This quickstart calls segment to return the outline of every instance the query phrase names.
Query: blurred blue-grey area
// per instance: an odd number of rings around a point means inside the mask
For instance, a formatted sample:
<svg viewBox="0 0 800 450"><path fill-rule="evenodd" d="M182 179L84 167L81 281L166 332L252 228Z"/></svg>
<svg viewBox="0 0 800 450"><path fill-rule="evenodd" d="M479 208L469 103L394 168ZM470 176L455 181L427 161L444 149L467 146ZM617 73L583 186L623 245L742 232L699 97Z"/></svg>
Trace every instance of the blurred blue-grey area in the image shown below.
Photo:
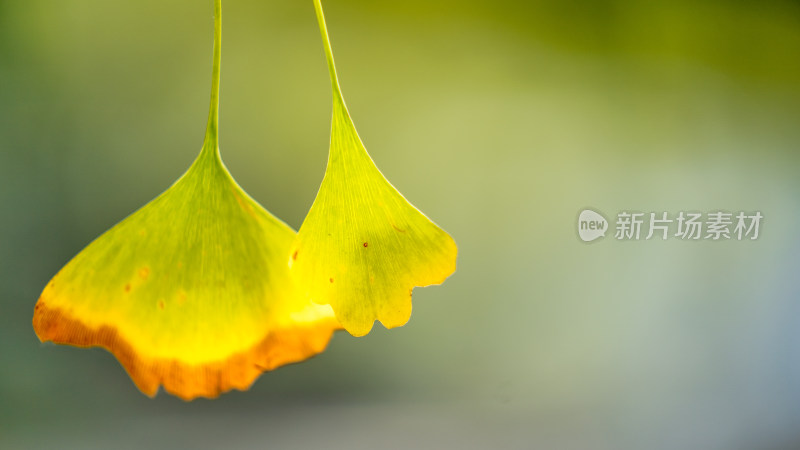
<svg viewBox="0 0 800 450"><path fill-rule="evenodd" d="M721 449L800 449L800 5L797 1L465 0L382 2L331 0L324 3L345 97L366 147L389 180L413 203L453 235L460 247L458 270L444 285L414 290L414 313L408 325L388 332L379 326L364 339L337 333L326 352L306 362L262 375L250 390L187 403L162 393L152 400L142 395L108 352L40 344L31 327L33 307L48 279L95 237L167 188L190 165L202 142L207 114L212 40L212 2L188 0L9 0L0 2L0 448L118 449L149 448L366 448ZM298 229L324 174L330 119L329 82L311 1L225 1L220 133L223 159L242 187L274 214ZM619 211L759 211L764 216L758 240L615 240L611 234L589 245L577 239L576 218L583 207L594 207L612 221Z"/></svg>

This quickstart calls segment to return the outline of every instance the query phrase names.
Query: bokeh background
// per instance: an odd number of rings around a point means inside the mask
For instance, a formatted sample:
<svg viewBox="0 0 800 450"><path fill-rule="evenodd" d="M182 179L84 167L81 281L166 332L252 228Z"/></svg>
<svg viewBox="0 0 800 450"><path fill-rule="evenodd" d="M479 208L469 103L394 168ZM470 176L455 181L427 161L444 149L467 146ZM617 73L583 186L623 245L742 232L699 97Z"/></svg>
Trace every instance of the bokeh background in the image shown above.
<svg viewBox="0 0 800 450"><path fill-rule="evenodd" d="M201 147L207 114L212 38L212 2L191 0L0 0L0 448L339 448L800 449L800 53L800 3L779 1L465 0L383 2L328 0L325 6L343 90L355 122L376 163L405 196L453 235L460 247L458 272L442 286L414 290L414 315L407 326L389 332L378 326L364 339L337 333L326 352L307 362L264 374L249 391L186 403L162 393L152 400L139 393L114 358L104 351L39 344L30 324L34 304L49 278L92 239L167 188L187 168ZM331 97L312 1L225 0L220 132L223 157L242 187L296 230L311 204L325 168ZM576 231L577 212L589 205L612 219L618 211L760 211L764 217L757 241L579 241Z"/></svg>

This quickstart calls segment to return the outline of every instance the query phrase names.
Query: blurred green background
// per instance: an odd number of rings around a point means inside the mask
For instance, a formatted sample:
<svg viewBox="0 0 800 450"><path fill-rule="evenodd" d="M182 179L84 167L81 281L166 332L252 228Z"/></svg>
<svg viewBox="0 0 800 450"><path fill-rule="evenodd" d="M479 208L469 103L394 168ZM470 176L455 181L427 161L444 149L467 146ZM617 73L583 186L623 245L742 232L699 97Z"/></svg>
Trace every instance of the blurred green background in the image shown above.
<svg viewBox="0 0 800 450"><path fill-rule="evenodd" d="M407 326L388 332L378 325L365 339L337 333L326 352L307 362L264 374L250 390L187 403L161 393L154 400L141 395L113 357L104 351L39 344L30 324L34 305L48 279L91 240L167 188L189 165L202 145L207 114L212 38L211 0L1 0L0 5L0 423L0 448L349 448L744 449L800 449L800 202L800 3L776 1L488 0L379 2L331 0L324 3L344 94L360 134L377 165L408 199L453 235L460 247L458 272L442 286L415 290L413 317ZM224 1L221 113L221 154L235 178L256 200L296 229L312 202L325 168L330 116L329 82L311 1ZM579 211L589 205L612 219L618 211L762 211L761 237L756 241L579 241L575 222Z"/></svg>

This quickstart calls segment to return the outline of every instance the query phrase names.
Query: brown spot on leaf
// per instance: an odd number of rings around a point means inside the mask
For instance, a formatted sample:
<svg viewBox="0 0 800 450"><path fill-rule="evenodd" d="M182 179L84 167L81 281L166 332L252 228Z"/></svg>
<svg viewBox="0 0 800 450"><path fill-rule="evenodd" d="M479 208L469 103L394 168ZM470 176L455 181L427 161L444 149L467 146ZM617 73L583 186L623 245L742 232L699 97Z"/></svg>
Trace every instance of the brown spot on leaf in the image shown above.
<svg viewBox="0 0 800 450"><path fill-rule="evenodd" d="M159 300L158 304L158 308L162 310L166 309L165 308L165 302L163 300Z"/></svg>
<svg viewBox="0 0 800 450"><path fill-rule="evenodd" d="M151 270L147 267L140 268L139 275L142 280L146 280L148 278L150 271Z"/></svg>
<svg viewBox="0 0 800 450"><path fill-rule="evenodd" d="M295 251L292 256L292 260L296 260L298 255L298 251Z"/></svg>
<svg viewBox="0 0 800 450"><path fill-rule="evenodd" d="M334 283L334 279L332 278L329 279L330 283Z"/></svg>
<svg viewBox="0 0 800 450"><path fill-rule="evenodd" d="M245 210L247 214L254 218L258 218L250 204L242 197L234 186L231 186L231 189L235 198L241 207Z"/></svg>
<svg viewBox="0 0 800 450"><path fill-rule="evenodd" d="M129 283L125 284L124 288L125 292L130 292L131 290L131 285L132 284Z"/></svg>
<svg viewBox="0 0 800 450"><path fill-rule="evenodd" d="M366 247L364 248L368 247L368 242L364 242L363 245L363 247Z"/></svg>

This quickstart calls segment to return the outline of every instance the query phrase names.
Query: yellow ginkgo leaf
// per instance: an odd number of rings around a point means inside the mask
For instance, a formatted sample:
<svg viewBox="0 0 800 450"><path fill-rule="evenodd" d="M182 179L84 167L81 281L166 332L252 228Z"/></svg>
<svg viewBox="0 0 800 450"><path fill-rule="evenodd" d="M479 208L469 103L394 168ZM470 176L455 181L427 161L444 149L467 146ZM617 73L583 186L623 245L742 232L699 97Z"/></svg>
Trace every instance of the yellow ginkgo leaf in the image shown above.
<svg viewBox="0 0 800 450"><path fill-rule="evenodd" d="M457 248L452 238L413 206L386 180L370 158L355 129L340 91L327 31L319 0L314 1L325 49L333 91L333 113L328 166L317 197L296 238L290 257L291 274L297 285L316 303L331 305L339 321L347 331L356 336L368 334L376 319L389 328L404 325L411 315L411 295L413 287L442 283L456 268Z"/></svg>
<svg viewBox="0 0 800 450"><path fill-rule="evenodd" d="M203 150L188 171L167 191L95 240L64 267L45 288L35 308L33 326L40 340L86 347L103 346L116 356L141 391L152 396L162 384L166 391L186 399L202 396L213 397L232 388L246 390L260 373L288 363L299 361L324 350L334 330L340 327L330 307L314 304L293 290L286 259L296 233L257 204L233 180L220 159L217 139L221 17L220 0L216 0L214 63L211 109Z"/></svg>

